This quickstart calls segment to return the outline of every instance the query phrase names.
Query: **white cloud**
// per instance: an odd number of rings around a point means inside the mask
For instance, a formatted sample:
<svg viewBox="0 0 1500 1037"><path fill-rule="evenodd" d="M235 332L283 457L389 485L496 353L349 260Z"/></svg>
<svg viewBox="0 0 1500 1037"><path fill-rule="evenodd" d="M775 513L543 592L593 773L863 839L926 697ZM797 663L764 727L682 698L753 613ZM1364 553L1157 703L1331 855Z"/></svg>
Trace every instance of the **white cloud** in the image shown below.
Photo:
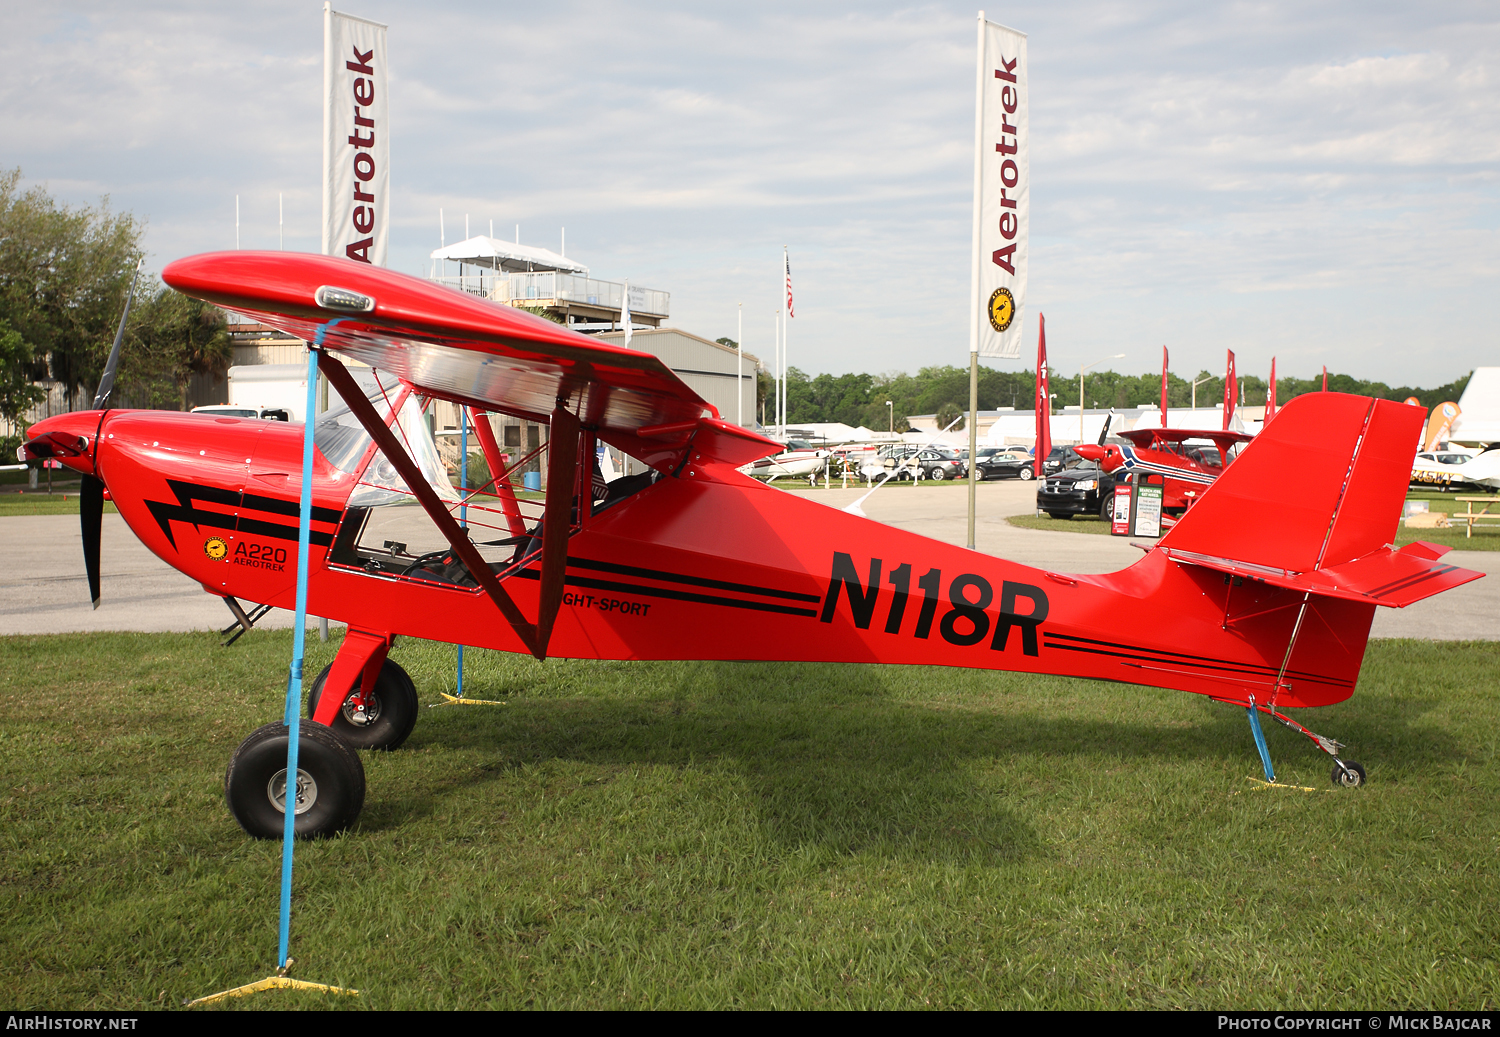
<svg viewBox="0 0 1500 1037"><path fill-rule="evenodd" d="M467 212L475 225L552 246L566 224L570 251L605 277L627 277L672 291L675 323L711 337L732 332L736 302L744 301L764 342L778 296L779 246L790 243L798 297L792 360L808 370L887 369L966 360L974 11L952 4L847 8L785 4L738 10L685 5L408 5L371 1L357 12L392 24L393 267L415 273L437 242L437 209L445 209L451 241ZM1216 366L1226 344L1244 350L1251 365L1279 350L1282 371L1331 366L1394 381L1443 381L1499 354L1489 308L1500 281L1496 14L1485 4L1430 6L1094 3L1008 9L1005 20L1029 32L1033 71L1033 304L1048 312L1051 350L1062 367L1127 347L1126 368L1149 367L1161 339L1186 366ZM321 12L291 0L239 10L162 0L125 9L105 4L38 5L10 10L0 48L0 165L15 165L75 203L103 194L148 219L157 260L233 244L233 196L240 194L246 246L275 247L277 193L285 193L289 247L316 248Z"/></svg>

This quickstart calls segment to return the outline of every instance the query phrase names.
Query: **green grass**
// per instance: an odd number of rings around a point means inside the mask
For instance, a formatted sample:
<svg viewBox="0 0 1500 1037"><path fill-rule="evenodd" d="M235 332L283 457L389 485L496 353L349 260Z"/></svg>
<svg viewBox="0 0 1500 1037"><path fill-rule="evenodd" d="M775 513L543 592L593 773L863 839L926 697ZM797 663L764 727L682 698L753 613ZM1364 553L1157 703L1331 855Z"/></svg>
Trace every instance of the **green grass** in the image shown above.
<svg viewBox="0 0 1500 1037"><path fill-rule="evenodd" d="M1068 518L1055 519L1046 515L1023 514L1008 517L1006 521L1010 524L1023 528L1094 534L1111 535L1111 523L1105 521L1096 515L1081 515Z"/></svg>
<svg viewBox="0 0 1500 1037"><path fill-rule="evenodd" d="M408 746L392 754L363 754L369 790L360 824L342 837L298 846L292 948L297 976L366 990L356 1002L277 990L228 1004L237 1008L1217 1007L1495 1009L1500 982L1497 644L1377 642L1353 701L1299 718L1353 745L1371 780L1362 790L1332 790L1325 757L1279 726L1266 731L1283 779L1320 791L1252 790L1257 758L1242 713L1189 695L1126 686L947 669L874 666L546 662L471 649L467 691L507 705L426 709ZM221 776L236 743L279 713L291 633L257 631L227 651L210 635L72 635L0 638L0 897L0 972L9 1008L135 1009L165 1006L268 975L275 954L279 845L245 838L224 809ZM402 640L395 653L430 703L453 682L453 648ZM337 647L311 642L308 667L315 674Z"/></svg>
<svg viewBox="0 0 1500 1037"><path fill-rule="evenodd" d="M0 492L0 518L24 515L77 515L79 511L79 482L75 480L69 483L55 482L51 495L47 492L45 478L36 491L26 490L22 492ZM112 502L104 502L104 514L116 514L117 510Z"/></svg>

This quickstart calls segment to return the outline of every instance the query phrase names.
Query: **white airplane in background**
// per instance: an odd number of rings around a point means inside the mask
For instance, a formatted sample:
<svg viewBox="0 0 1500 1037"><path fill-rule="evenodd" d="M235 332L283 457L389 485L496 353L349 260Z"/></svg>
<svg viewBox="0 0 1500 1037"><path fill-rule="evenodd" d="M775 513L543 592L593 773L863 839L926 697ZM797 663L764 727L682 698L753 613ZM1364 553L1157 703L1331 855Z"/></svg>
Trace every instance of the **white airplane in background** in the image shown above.
<svg viewBox="0 0 1500 1037"><path fill-rule="evenodd" d="M1500 443L1488 445L1481 453L1462 463L1452 467L1467 481L1492 490L1500 490Z"/></svg>
<svg viewBox="0 0 1500 1037"><path fill-rule="evenodd" d="M1480 453L1471 455L1466 451L1434 451L1418 454L1412 465L1412 482L1445 486L1466 482L1486 489L1500 490L1500 444L1492 444Z"/></svg>
<svg viewBox="0 0 1500 1037"><path fill-rule="evenodd" d="M815 449L808 443L798 440L788 440L787 449L780 453L759 459L738 469L742 473L754 477L772 480L778 477L802 477L811 480L823 471L830 451Z"/></svg>

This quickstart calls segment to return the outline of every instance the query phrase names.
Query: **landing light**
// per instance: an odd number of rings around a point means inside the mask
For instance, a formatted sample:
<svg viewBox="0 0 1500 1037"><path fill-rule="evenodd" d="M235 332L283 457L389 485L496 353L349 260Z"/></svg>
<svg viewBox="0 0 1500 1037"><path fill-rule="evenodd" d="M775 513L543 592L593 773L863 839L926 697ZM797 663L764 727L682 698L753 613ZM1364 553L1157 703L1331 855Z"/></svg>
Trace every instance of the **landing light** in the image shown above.
<svg viewBox="0 0 1500 1037"><path fill-rule="evenodd" d="M375 300L371 297L347 289L324 285L315 291L315 301L321 308L334 311L354 313L371 313L375 306Z"/></svg>

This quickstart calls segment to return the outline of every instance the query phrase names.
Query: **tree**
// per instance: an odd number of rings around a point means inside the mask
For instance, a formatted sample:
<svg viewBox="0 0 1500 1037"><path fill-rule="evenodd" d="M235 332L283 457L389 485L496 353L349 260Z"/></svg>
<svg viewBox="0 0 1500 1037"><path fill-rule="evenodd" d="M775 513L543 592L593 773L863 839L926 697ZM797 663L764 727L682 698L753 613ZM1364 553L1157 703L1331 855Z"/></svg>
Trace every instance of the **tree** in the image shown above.
<svg viewBox="0 0 1500 1037"><path fill-rule="evenodd" d="M954 426L948 431L963 431L966 423L965 410L951 402L944 402L936 412L936 422L938 430L947 429L951 422Z"/></svg>
<svg viewBox="0 0 1500 1037"><path fill-rule="evenodd" d="M11 427L19 425L28 409L44 397L44 392L33 384L28 374L33 357L32 347L3 320L0 320L0 417ZM5 446L10 447L12 437L5 437ZM11 457L8 449L4 456Z"/></svg>
<svg viewBox="0 0 1500 1037"><path fill-rule="evenodd" d="M132 307L122 350L120 371L121 399L135 406L188 410L190 384L194 374L226 374L233 352L224 313L215 306L181 294L163 285L139 288Z"/></svg>
<svg viewBox="0 0 1500 1037"><path fill-rule="evenodd" d="M49 376L64 383L69 391L96 385L113 338L133 270L141 253L140 240L144 225L129 214L112 214L105 197L97 208L59 206L42 188L20 191L21 169L0 172L0 319L21 337L24 346L16 350L14 362L24 364L27 380L36 382Z"/></svg>

